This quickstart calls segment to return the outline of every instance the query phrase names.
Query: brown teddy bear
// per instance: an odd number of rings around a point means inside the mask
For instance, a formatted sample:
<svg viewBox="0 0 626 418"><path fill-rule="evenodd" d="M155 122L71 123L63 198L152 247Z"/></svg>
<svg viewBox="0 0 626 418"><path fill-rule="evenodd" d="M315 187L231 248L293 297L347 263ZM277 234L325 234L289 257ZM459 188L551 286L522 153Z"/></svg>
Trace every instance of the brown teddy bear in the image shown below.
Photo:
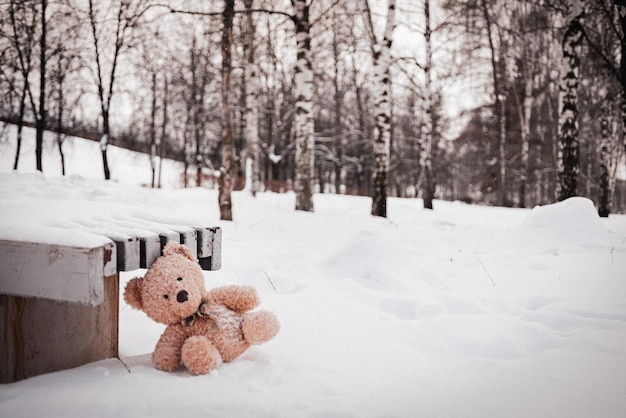
<svg viewBox="0 0 626 418"><path fill-rule="evenodd" d="M143 310L150 318L167 326L156 345L152 358L154 365L160 370L175 371L182 364L194 375L205 374L216 368L223 362L230 362L240 355L252 344L261 344L273 338L280 329L279 321L272 313L265 311L252 311L260 302L255 289L249 286L233 285L219 287L209 291L205 289L203 274L191 251L185 246L172 241L164 247L162 256L157 259L143 277L131 279L125 287L124 300L135 309Z"/></svg>

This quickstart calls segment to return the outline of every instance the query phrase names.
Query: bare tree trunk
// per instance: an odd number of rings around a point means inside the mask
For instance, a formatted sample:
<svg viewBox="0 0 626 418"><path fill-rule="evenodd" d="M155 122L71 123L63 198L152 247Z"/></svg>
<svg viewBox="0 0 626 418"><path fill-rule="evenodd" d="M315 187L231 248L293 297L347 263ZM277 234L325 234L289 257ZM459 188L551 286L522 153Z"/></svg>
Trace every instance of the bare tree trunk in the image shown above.
<svg viewBox="0 0 626 418"><path fill-rule="evenodd" d="M506 129L505 110L504 75L499 73L505 69L501 64L502 56L502 51L498 54L493 38L491 23L491 17L487 5L487 0L482 0L481 4L487 32L491 55L491 59L494 87L496 123L498 127L498 132L499 154L498 158L499 164L499 204L506 207L506 152ZM499 61L495 56L500 56Z"/></svg>
<svg viewBox="0 0 626 418"><path fill-rule="evenodd" d="M543 146L546 142L547 129L543 124L538 127L538 136L537 140L535 164L534 177L535 184L534 187L535 193L535 197L534 204L538 205L543 203L543 183L542 162L542 158Z"/></svg>
<svg viewBox="0 0 626 418"><path fill-rule="evenodd" d="M601 137L599 153L599 167L600 171L598 213L602 217L608 217L611 211L612 201L612 195L614 187L614 176L616 171L619 153L617 140L614 140L613 117L613 108L615 101L612 92L605 88L602 91L599 98L602 104L601 131Z"/></svg>
<svg viewBox="0 0 626 418"><path fill-rule="evenodd" d="M166 144L167 144L167 136L168 114L169 92L169 86L167 74L164 78L163 99L163 103L162 112L163 110L162 121L161 134L159 146L159 161L158 178L157 187L160 188L162 187L161 181L162 179L162 167Z"/></svg>
<svg viewBox="0 0 626 418"><path fill-rule="evenodd" d="M364 143L365 133L367 129L364 106L363 107L362 89L357 80L357 66L353 62L352 69L352 81L354 85L355 93L355 97L358 119L358 124L357 143L361 144ZM356 175L356 183L357 189L361 189L364 185L362 179L364 173L360 165ZM369 186L370 188L369 182L365 185L366 193L370 194Z"/></svg>
<svg viewBox="0 0 626 418"><path fill-rule="evenodd" d="M626 153L626 1L622 0L615 0L615 4L618 5L618 10L620 18L621 30L621 50L620 73L620 79L622 90L621 100L622 100L621 106L622 126L621 128L622 132L622 144Z"/></svg>
<svg viewBox="0 0 626 418"><path fill-rule="evenodd" d="M46 13L47 9L47 0L41 0L41 23L40 46L40 81L39 104L39 108L36 117L36 167L38 171L43 171L42 163L43 143L43 138L46 125L45 92L46 94L46 53L47 45L46 41L47 29Z"/></svg>
<svg viewBox="0 0 626 418"><path fill-rule="evenodd" d="M260 188L260 177L259 166L260 152L258 127L259 123L258 80L258 73L257 71L254 40L255 34L255 26L252 11L253 0L243 0L247 14L246 18L247 28L244 50L247 55L247 60L245 70L245 107L246 111L245 120L245 136L249 152L249 156L252 161L250 190L254 197Z"/></svg>
<svg viewBox="0 0 626 418"><path fill-rule="evenodd" d="M314 158L315 145L313 111L313 73L311 57L311 44L309 14L309 6L306 0L291 0L296 12L294 18L296 27L297 59L295 73L295 89L296 105L294 125L296 148L296 210L313 212Z"/></svg>
<svg viewBox="0 0 626 418"><path fill-rule="evenodd" d="M17 125L17 147L14 162L13 169L17 171L18 166L21 148L22 142L22 137L26 104L25 100L26 98L26 92L28 87L28 83L27 78L25 80L20 102L18 118Z"/></svg>
<svg viewBox="0 0 626 418"><path fill-rule="evenodd" d="M610 146L611 140L609 126L609 121L607 117L603 115L601 122L601 136L600 159L600 182L599 186L600 190L600 195L598 207L598 214L602 217L608 217L610 213L610 187L609 183L610 175Z"/></svg>
<svg viewBox="0 0 626 418"><path fill-rule="evenodd" d="M231 82L232 60L231 52L232 46L232 32L234 13L234 0L225 0L225 4L223 14L223 23L221 44L222 56L222 112L221 116L222 130L222 165L219 186L219 194L220 220L233 220L232 207L232 192L237 171L235 155L234 130L231 115Z"/></svg>
<svg viewBox="0 0 626 418"><path fill-rule="evenodd" d="M23 127L26 108L26 98L28 97L33 113L37 113L29 81L29 77L32 67L32 57L35 46L34 41L37 23L37 13L33 12L30 16L30 21L28 21L25 12L29 6L19 1L13 0L9 2L9 14L12 32L12 40L18 56L19 71L23 79L23 89L21 98L18 118L17 135L17 148L14 163L14 170L17 170L21 148ZM19 20L21 15L23 21Z"/></svg>
<svg viewBox="0 0 626 418"><path fill-rule="evenodd" d="M339 27L343 25L334 8L332 16L332 51L334 70L333 80L334 92L334 144L336 152L335 171L335 193L345 194L346 190L347 173L345 159L345 155L347 144L347 139L344 133L343 124L343 93L340 84L340 42L338 33Z"/></svg>
<svg viewBox="0 0 626 418"><path fill-rule="evenodd" d="M426 52L426 63L424 68L425 76L424 94L425 102L424 108L426 115L419 140L420 154L419 160L422 177L423 204L425 209L433 209L434 189L434 181L432 165L433 135L435 128L435 119L432 92L432 82L431 78L432 58L431 30L430 21L430 0L425 0L424 6L425 14L425 32L424 32Z"/></svg>
<svg viewBox="0 0 626 418"><path fill-rule="evenodd" d="M65 166L65 159L63 149L62 149L64 134L62 133L63 129L64 98L64 83L65 75L62 70L61 59L59 59L58 63L58 71L59 79L57 95L58 104L57 109L57 129L56 140L61 161L61 166L62 174L64 177L66 173Z"/></svg>
<svg viewBox="0 0 626 418"><path fill-rule="evenodd" d="M367 30L370 36L374 65L374 75L375 91L374 95L375 107L375 126L373 134L373 144L375 163L373 176L372 207L372 216L387 217L388 174L389 170L391 132L391 79L390 75L392 35L395 23L395 0L388 0L388 6L385 29L382 42L378 42L374 32L368 0L361 0L361 5Z"/></svg>
<svg viewBox="0 0 626 418"><path fill-rule="evenodd" d="M519 204L521 208L526 208L526 197L528 186L528 171L530 148L530 122L533 103L533 71L532 62L529 49L533 47L530 44L530 39L523 37L521 46L523 59L521 64L523 85L523 94L521 102L518 99L518 107L520 115L521 141L519 188ZM522 18L528 16L527 4L523 3L519 6L522 7ZM522 23L521 32L525 35L527 32L525 23Z"/></svg>
<svg viewBox="0 0 626 418"><path fill-rule="evenodd" d="M157 97L156 93L157 89L157 76L156 72L153 72L152 77L152 95L151 110L150 133L150 155L151 177L151 187L154 188L156 181L156 136L156 124L157 102Z"/></svg>
<svg viewBox="0 0 626 418"><path fill-rule="evenodd" d="M202 172L203 164L202 143L204 126L203 119L204 107L205 83L206 77L204 73L201 69L201 58L198 52L196 35L192 39L192 44L190 52L191 86L187 107L187 131L188 141L186 141L185 156L188 166L195 165L196 172L195 187L199 187L203 184ZM191 125L188 124L191 119Z"/></svg>
<svg viewBox="0 0 626 418"><path fill-rule="evenodd" d="M559 104L560 114L558 127L559 127L558 157L557 161L559 178L559 186L558 199L563 200L577 195L577 178L579 170L578 88L579 82L580 59L584 30L582 24L584 13L580 2L574 5L569 12L568 16L570 20L563 38L562 45L563 52L562 75L559 97Z"/></svg>
<svg viewBox="0 0 626 418"><path fill-rule="evenodd" d="M109 180L111 177L110 169L109 168L107 152L110 135L109 120L109 114L108 110L103 112L103 133L101 137L100 144L101 151L103 163L104 176L106 180Z"/></svg>
<svg viewBox="0 0 626 418"><path fill-rule="evenodd" d="M88 5L89 22L91 29L95 55L97 79L98 96L100 100L102 119L102 132L100 144L103 162L104 175L106 180L110 180L111 176L108 162L107 151L110 138L110 107L113 96L119 57L133 31L137 28L139 20L147 8L140 10L142 6L140 3L127 0L119 3L114 22L115 33L113 35L114 45L111 60L111 66L106 87L103 75L103 60L101 47L104 37L100 23L95 6L96 2L89 0Z"/></svg>
<svg viewBox="0 0 626 418"><path fill-rule="evenodd" d="M522 72L523 84L523 95L521 101L516 93L515 94L520 121L520 137L521 141L520 164L519 187L519 204L521 208L526 208L526 194L528 187L528 168L530 148L530 121L533 101L532 94L532 87L533 83L531 70L528 67L529 60L525 59L523 64ZM523 55L526 57L526 50Z"/></svg>
<svg viewBox="0 0 626 418"><path fill-rule="evenodd" d="M104 176L106 180L110 180L110 172L108 164L107 151L109 136L109 113L110 97L105 97L103 76L101 71L103 70L101 61L99 39L96 16L94 7L93 0L89 0L89 15L95 51L96 68L97 72L98 94L100 100L102 119L102 133L100 142L100 146L103 162ZM114 80L110 80L111 92ZM119 27L119 19L118 21L118 29ZM113 68L112 74L114 74L114 70Z"/></svg>
<svg viewBox="0 0 626 418"><path fill-rule="evenodd" d="M528 172L530 148L530 121L532 109L532 78L525 79L525 94L523 100L523 113L524 115L522 131L522 143L520 169L520 207L525 208L526 206L526 193L528 186Z"/></svg>

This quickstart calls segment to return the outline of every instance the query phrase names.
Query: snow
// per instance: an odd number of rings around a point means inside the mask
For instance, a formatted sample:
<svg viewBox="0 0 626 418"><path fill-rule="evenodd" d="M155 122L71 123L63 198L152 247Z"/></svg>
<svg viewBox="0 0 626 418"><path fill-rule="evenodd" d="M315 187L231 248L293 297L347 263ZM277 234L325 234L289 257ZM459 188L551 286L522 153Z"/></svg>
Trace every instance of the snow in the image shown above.
<svg viewBox="0 0 626 418"><path fill-rule="evenodd" d="M204 273L208 287L234 283L253 285L259 290L264 308L275 312L283 326L273 341L249 349L243 356L208 375L193 377L184 370L168 373L155 370L149 357L163 328L120 300L120 357L0 386L0 412L11 417L101 416L338 417L452 417L456 416L507 417L619 417L626 411L626 215L614 215L600 220L589 200L578 198L530 210L474 206L435 200L435 211L424 210L420 199L388 199L388 219L370 217L370 198L322 194L314 195L315 214L295 211L295 194L233 193L234 222L221 222L215 189L149 189L138 187L150 173L148 156L144 166L132 164L139 172L114 183L91 178L44 176L33 174L0 174L0 231L14 220L25 221L22 211L37 225L84 220L97 205L103 212L96 215L137 217L142 213L183 222L209 222L223 227L222 270ZM141 270L121 274L121 288L131 278L145 273ZM133 155L119 153L117 165ZM20 203L18 212L6 209Z"/></svg>

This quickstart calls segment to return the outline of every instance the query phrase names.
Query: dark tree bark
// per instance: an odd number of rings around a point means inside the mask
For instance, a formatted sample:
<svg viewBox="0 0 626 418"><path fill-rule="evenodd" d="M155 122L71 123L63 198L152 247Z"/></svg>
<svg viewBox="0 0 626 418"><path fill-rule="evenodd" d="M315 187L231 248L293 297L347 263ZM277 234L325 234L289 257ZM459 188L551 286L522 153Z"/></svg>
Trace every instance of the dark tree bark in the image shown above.
<svg viewBox="0 0 626 418"><path fill-rule="evenodd" d="M219 194L220 220L233 220L232 207L232 192L237 171L235 155L234 130L231 115L231 103L232 41L233 37L232 32L234 13L234 0L225 0L225 4L222 17L223 24L221 41L222 63L222 139L222 165L219 186Z"/></svg>
<svg viewBox="0 0 626 418"><path fill-rule="evenodd" d="M504 70L502 63L502 51L496 51L491 25L492 21L487 5L487 0L482 0L481 5L486 27L491 55L492 72L494 88L496 123L498 127L498 137L499 151L498 155L499 171L499 184L498 188L499 196L499 204L506 207L506 172L506 132L505 97L504 74L501 74ZM501 57L498 60L497 56Z"/></svg>
<svg viewBox="0 0 626 418"><path fill-rule="evenodd" d="M151 187L154 188L156 181L156 161L157 157L156 130L157 99L157 75L155 71L152 75L152 98L151 105L150 128L150 155L151 177Z"/></svg>
<svg viewBox="0 0 626 418"><path fill-rule="evenodd" d="M107 81L104 76L104 52L102 48L103 36L101 32L104 25L100 20L94 0L89 0L88 13L95 55L97 92L99 97L102 120L102 133L100 142L103 164L104 176L107 181L111 178L107 153L110 137L110 108L115 85L120 57L134 31L139 25L139 20L148 9L142 1L125 0L120 2L113 23L115 31L113 35L114 43L111 58L111 65Z"/></svg>
<svg viewBox="0 0 626 418"><path fill-rule="evenodd" d="M46 100L46 60L47 44L46 40L47 30L47 22L46 18L47 4L47 0L41 0L40 5L41 18L40 51L40 72L39 76L40 80L39 103L39 107L36 116L36 167L38 171L43 171L42 163L43 143L43 138L46 127Z"/></svg>
<svg viewBox="0 0 626 418"><path fill-rule="evenodd" d="M58 66L57 73L58 78L57 95L57 118L56 123L57 127L56 140L59 153L61 160L61 166L62 174L64 177L66 173L65 166L65 158L62 145L64 136L63 131L64 98L65 83L64 83L66 75L64 70L62 67L62 55L58 61Z"/></svg>
<svg viewBox="0 0 626 418"><path fill-rule="evenodd" d="M611 193L610 182L610 161L608 160L610 157L610 149L611 139L609 127L609 121L607 117L603 115L601 122L601 136L600 159L600 182L599 186L600 190L600 194L598 208L598 213L600 217L608 217L610 213L610 197Z"/></svg>
<svg viewBox="0 0 626 418"><path fill-rule="evenodd" d="M618 10L620 19L621 33L621 43L620 76L620 81L622 89L622 93L621 97L622 101L621 105L622 125L622 143L625 153L626 151L626 0L615 0L615 5L618 6Z"/></svg>
<svg viewBox="0 0 626 418"><path fill-rule="evenodd" d="M11 24L13 45L17 53L19 69L23 79L23 87L20 102L17 125L17 147L14 162L13 169L17 170L19 162L22 141L22 137L26 107L26 100L28 97L33 112L36 112L35 104L29 82L29 77L32 67L32 58L34 47L36 20L37 13L32 12L29 21L27 15L30 5L15 1L10 1L9 6L9 13Z"/></svg>
<svg viewBox="0 0 626 418"><path fill-rule="evenodd" d="M169 121L168 114L168 106L170 98L169 95L169 84L167 74L164 78L163 97L162 116L162 120L161 133L158 154L159 152L159 161L158 176L157 187L161 189L162 171L162 166L165 153L165 148L168 141L167 129Z"/></svg>

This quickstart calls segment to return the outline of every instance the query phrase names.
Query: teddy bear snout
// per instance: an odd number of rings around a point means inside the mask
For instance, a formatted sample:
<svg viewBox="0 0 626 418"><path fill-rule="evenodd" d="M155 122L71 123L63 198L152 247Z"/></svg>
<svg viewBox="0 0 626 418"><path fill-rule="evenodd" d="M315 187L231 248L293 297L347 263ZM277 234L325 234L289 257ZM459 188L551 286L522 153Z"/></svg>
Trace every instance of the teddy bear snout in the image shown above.
<svg viewBox="0 0 626 418"><path fill-rule="evenodd" d="M186 290L182 290L177 293L177 301L180 303L186 302L188 299L188 293Z"/></svg>

